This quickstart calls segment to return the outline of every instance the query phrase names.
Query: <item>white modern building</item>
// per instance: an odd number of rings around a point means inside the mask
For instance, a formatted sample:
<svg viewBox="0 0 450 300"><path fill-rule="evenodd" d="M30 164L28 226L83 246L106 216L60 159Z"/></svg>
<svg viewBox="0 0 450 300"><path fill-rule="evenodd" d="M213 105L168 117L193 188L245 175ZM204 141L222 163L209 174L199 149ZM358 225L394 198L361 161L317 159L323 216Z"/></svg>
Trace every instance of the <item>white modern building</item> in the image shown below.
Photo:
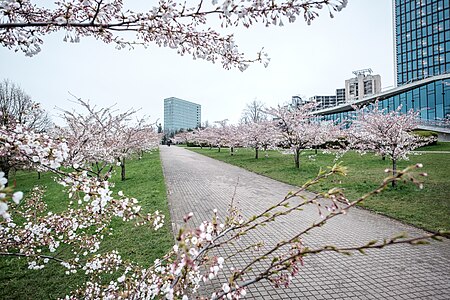
<svg viewBox="0 0 450 300"><path fill-rule="evenodd" d="M364 69L352 72L357 76L345 81L345 97L346 101L362 100L364 98L381 92L381 75L372 75L372 69Z"/></svg>
<svg viewBox="0 0 450 300"><path fill-rule="evenodd" d="M345 88L338 88L340 89L336 89L336 99L337 105L338 105L342 104L346 102Z"/></svg>
<svg viewBox="0 0 450 300"><path fill-rule="evenodd" d="M345 103L345 88L338 88L340 89L336 89L336 94L334 95L316 95L309 98L309 101L317 103L317 108L315 109L322 109L330 107L332 107Z"/></svg>
<svg viewBox="0 0 450 300"><path fill-rule="evenodd" d="M324 96L316 95L312 97L310 97L310 101L313 102L317 103L317 109L321 109L336 106L337 104L337 99L336 95L328 95Z"/></svg>
<svg viewBox="0 0 450 300"><path fill-rule="evenodd" d="M294 96L292 96L291 105L291 106L295 108L295 107L299 107L304 105L310 102L310 100L302 97L298 95Z"/></svg>

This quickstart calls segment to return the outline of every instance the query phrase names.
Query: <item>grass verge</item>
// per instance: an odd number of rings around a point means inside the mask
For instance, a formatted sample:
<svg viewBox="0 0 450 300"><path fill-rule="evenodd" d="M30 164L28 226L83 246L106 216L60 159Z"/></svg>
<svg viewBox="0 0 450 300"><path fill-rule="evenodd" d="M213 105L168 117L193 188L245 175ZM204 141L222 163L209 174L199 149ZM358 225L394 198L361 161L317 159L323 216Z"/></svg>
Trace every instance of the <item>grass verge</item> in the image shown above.
<svg viewBox="0 0 450 300"><path fill-rule="evenodd" d="M121 190L127 195L132 196L138 199L144 213L158 210L165 214L166 220L164 227L156 231L145 226L136 227L132 222L127 222L117 219L112 222L113 235L106 237L99 252L107 252L113 250L118 250L122 257L148 267L155 259L164 255L173 244L173 239L170 229L170 218L166 196L166 190L158 150L150 153L145 154L141 160L133 160L127 161L127 178L125 182L120 181L120 172L114 176L112 181L115 182L115 191ZM55 263L50 263L42 270L28 270L26 261L23 259L2 257L0 264L0 299L53 299L62 297L82 283L84 279L83 274L65 275L63 267ZM68 198L62 193L63 187L54 182L51 174L42 174L38 181L36 172L18 172L15 177L17 187L26 194L36 184L47 186L45 200L50 210L57 211L67 207Z"/></svg>
<svg viewBox="0 0 450 300"><path fill-rule="evenodd" d="M409 161L402 161L397 164L400 169L420 162L425 166L421 171L429 173L424 179L424 189L422 190L410 183L401 183L395 188L390 187L382 193L365 201L362 206L375 212L383 214L422 228L433 231L440 230L450 230L450 183L448 172L450 168L450 154L432 153L418 155L412 155ZM256 173L293 185L300 186L309 179L314 177L320 169L334 164L335 155L320 153L315 156L313 151L304 151L301 155L300 169L295 169L293 155L275 151L270 151L267 159L262 152L259 159L254 159L254 150L244 149L238 149L232 157L228 149L222 149L220 153L215 149L186 148L198 153L235 165ZM333 187L345 188L347 197L352 200L373 189L386 177L384 170L391 167L391 161L382 159L371 154L361 155L355 152L349 152L339 159L349 170L348 175L344 177L335 177L314 187L312 191L325 191Z"/></svg>

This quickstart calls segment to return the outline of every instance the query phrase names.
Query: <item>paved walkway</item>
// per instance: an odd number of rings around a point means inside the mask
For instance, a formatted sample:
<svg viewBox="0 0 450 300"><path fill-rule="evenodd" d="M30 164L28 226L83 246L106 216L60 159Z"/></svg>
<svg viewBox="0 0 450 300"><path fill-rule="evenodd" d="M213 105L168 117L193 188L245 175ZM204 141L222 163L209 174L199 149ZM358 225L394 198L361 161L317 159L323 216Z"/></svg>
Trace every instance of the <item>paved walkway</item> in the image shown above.
<svg viewBox="0 0 450 300"><path fill-rule="evenodd" d="M247 299L450 299L450 240L441 243L435 242L427 246L396 245L382 250L370 250L367 255L356 254L349 257L333 253L328 253L306 257L304 266L288 288L274 288L267 280L249 288ZM161 146L160 150L168 192L168 197L173 225L182 224L182 216L193 211L195 224L199 224L203 219L209 219L214 208L225 213L236 186L236 199L245 216L250 216L261 211L296 188L209 158L178 147ZM312 247L327 244L333 244L341 246L365 243L375 238L380 239L393 236L400 232L408 232L411 237L425 232L388 218L359 209L355 209L345 216L335 218L322 228L315 231L306 237L305 243ZM317 210L312 207L296 215L282 218L250 236L242 239L241 243L263 241L269 245L300 230L319 218ZM250 253L236 258L233 262L236 267L252 258ZM231 249L220 249L226 253L230 253Z"/></svg>

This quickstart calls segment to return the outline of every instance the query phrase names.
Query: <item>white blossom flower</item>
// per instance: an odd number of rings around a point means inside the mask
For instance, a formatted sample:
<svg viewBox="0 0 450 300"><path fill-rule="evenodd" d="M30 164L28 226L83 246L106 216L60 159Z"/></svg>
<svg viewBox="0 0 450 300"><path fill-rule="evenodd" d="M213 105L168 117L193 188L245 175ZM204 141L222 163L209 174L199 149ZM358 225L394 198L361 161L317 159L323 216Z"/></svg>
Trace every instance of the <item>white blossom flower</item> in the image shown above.
<svg viewBox="0 0 450 300"><path fill-rule="evenodd" d="M12 197L12 200L15 202L13 203L19 204L20 200L22 200L23 196L23 192L22 191L18 191L14 193Z"/></svg>
<svg viewBox="0 0 450 300"><path fill-rule="evenodd" d="M8 209L8 205L4 202L0 201L0 215L4 215Z"/></svg>

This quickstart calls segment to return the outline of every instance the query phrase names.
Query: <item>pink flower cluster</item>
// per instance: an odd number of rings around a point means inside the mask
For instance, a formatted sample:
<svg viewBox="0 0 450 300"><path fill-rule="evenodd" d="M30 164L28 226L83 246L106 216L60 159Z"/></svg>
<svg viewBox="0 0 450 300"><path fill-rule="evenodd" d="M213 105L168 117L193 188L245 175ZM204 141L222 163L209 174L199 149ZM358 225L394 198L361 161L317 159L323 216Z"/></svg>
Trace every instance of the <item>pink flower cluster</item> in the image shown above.
<svg viewBox="0 0 450 300"><path fill-rule="evenodd" d="M212 6L200 1L196 4L188 4L171 0L160 0L158 5L140 13L126 9L121 0L103 1L79 0L55 1L51 8L34 3L29 0L0 0L0 7L0 45L18 51L22 51L31 56L40 52L44 36L58 30L66 30L64 41L79 42L82 37L90 36L107 43L113 43L119 49L140 44L147 45L151 43L174 49L181 55L190 55L195 59L202 59L213 62L220 60L224 68L236 67L243 71L254 61L261 61L266 67L269 62L268 55L260 51L254 60L246 59L235 43L233 35L225 35L213 29L201 30L200 27L209 22L209 17L218 16L223 27L240 26L249 27L255 23L262 23L268 26L283 26L284 22L294 22L301 15L309 25L318 15L318 11L328 7L329 16L347 6L347 0L334 0L306 1L302 0L274 2L269 0L259 1L212 1ZM128 39L130 35L120 35L121 30L135 32L135 38Z"/></svg>

